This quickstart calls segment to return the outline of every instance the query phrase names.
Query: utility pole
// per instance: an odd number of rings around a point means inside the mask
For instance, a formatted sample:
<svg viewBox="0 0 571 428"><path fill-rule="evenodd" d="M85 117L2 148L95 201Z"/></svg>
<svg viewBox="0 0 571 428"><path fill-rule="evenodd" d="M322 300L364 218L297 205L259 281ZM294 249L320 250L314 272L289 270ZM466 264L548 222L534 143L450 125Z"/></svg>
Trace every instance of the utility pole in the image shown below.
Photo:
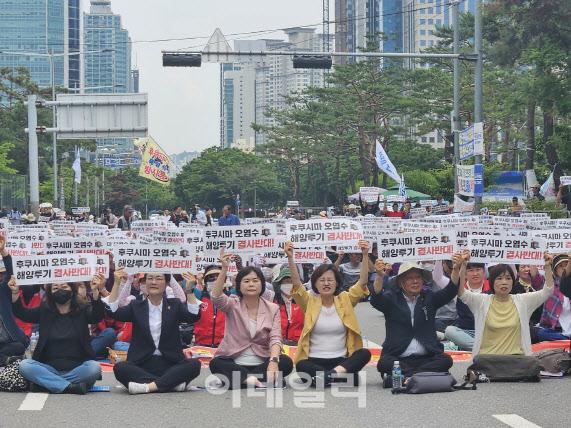
<svg viewBox="0 0 571 428"><path fill-rule="evenodd" d="M454 190L455 196L457 196L459 191L458 176L458 166L460 162L459 139L460 124L461 120L460 115L460 72L459 67L460 62L459 58L454 58L453 62L454 102L453 108L452 129L454 137ZM454 37L453 44L454 54L459 55L459 1L454 1L453 6L453 25Z"/></svg>
<svg viewBox="0 0 571 428"><path fill-rule="evenodd" d="M38 139L36 131L37 125L37 116L36 103L37 97L34 95L28 95L28 123L29 131L28 135L29 147L28 146L29 154L30 206L30 210L36 218L39 218L39 177L38 154Z"/></svg>
<svg viewBox="0 0 571 428"><path fill-rule="evenodd" d="M75 175L74 178L74 193L75 191L74 198L75 205L77 208L78 204L78 193L77 182L75 179ZM75 146L74 153L77 158L77 146ZM55 136L55 133L54 134Z"/></svg>
<svg viewBox="0 0 571 428"><path fill-rule="evenodd" d="M482 122L483 85L483 66L482 43L482 14L483 0L476 0L475 19L475 40L474 42L476 59L475 70L475 91L474 100L475 104L474 113L474 122L477 123ZM482 196L475 196L475 213L479 213L482 200ZM483 164L482 159L482 155L475 155L475 164Z"/></svg>
<svg viewBox="0 0 571 428"><path fill-rule="evenodd" d="M53 197L54 203L54 208L58 203L58 188L57 165L57 136L55 132L52 135L52 145L53 169L54 183L53 181L54 191ZM53 47L49 56L50 62L50 79L52 90L52 101L55 102L55 79L54 64ZM56 107L54 104L52 107L52 126L56 128ZM65 209L65 207L60 207L60 209Z"/></svg>

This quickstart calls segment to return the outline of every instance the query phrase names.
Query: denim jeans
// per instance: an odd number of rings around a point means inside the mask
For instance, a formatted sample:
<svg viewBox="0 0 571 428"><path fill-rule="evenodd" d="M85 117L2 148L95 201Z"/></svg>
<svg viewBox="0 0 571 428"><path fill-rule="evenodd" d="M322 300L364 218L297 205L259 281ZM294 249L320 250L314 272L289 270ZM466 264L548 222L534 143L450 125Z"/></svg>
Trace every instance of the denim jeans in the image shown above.
<svg viewBox="0 0 571 428"><path fill-rule="evenodd" d="M113 349L117 351L128 351L129 349L130 343L128 342L117 341L113 346Z"/></svg>
<svg viewBox="0 0 571 428"><path fill-rule="evenodd" d="M61 393L72 383L78 383L85 382L89 390L101 376L101 367L99 363L92 360L86 361L81 365L70 371L59 371L50 366L31 359L26 359L21 362L19 366L20 374L27 380L43 387L54 393Z"/></svg>
<svg viewBox="0 0 571 428"><path fill-rule="evenodd" d="M473 346L474 342L475 330L464 330L454 326L448 326L445 331L445 335L446 339L452 341L457 345L460 350L472 351Z"/></svg>
<svg viewBox="0 0 571 428"><path fill-rule="evenodd" d="M540 342L549 341L566 340L570 339L567 337L561 334L562 333L557 331L553 328L541 328L538 332L538 338Z"/></svg>
<svg viewBox="0 0 571 428"><path fill-rule="evenodd" d="M96 358L106 358L108 354L108 349L106 348L112 347L116 340L116 335L115 331L111 328L106 328L96 337L90 342L95 353Z"/></svg>

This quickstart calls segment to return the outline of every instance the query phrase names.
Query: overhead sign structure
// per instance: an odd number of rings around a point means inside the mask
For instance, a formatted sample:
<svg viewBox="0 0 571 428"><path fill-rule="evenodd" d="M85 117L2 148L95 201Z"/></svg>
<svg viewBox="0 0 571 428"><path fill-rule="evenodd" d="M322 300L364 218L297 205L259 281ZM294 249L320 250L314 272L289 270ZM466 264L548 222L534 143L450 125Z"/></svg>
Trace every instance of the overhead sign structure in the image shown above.
<svg viewBox="0 0 571 428"><path fill-rule="evenodd" d="M57 94L57 130L58 138L63 139L110 138L123 138L146 137L148 132L148 95L135 93L129 94Z"/></svg>

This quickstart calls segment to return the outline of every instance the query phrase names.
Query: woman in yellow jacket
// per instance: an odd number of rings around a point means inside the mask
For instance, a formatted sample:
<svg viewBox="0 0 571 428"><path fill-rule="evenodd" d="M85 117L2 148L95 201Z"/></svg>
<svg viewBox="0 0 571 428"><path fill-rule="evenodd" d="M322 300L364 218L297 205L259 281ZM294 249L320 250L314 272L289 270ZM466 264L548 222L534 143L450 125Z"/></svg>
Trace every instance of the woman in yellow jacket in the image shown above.
<svg viewBox="0 0 571 428"><path fill-rule="evenodd" d="M371 352L367 349L363 349L361 334L354 308L360 300L370 294L367 287L368 275L368 264L362 263L359 281L347 291L341 292L342 278L337 268L331 264L324 264L315 269L311 276L311 287L317 298L307 292L300 279L293 257L294 246L289 240L285 245L285 252L287 256L293 284L292 297L305 315L304 327L300 337L294 360L297 373L303 377L302 372L311 378L313 386L328 385L336 380L346 380L350 386L358 383L358 374L371 359ZM360 240L359 244L364 258L368 256L369 245L366 240Z"/></svg>

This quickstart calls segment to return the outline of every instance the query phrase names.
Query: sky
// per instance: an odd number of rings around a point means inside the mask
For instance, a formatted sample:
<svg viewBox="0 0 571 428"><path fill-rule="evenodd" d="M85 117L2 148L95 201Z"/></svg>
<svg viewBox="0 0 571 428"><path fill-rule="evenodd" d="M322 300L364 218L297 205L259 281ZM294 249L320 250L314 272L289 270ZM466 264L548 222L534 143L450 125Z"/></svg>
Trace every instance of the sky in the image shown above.
<svg viewBox="0 0 571 428"><path fill-rule="evenodd" d="M185 49L201 51L216 28L220 28L225 35L263 30L272 30L322 22L322 0L203 0L111 0L112 13L121 15L123 27L128 30L132 41L132 62L140 71L140 92L149 93L149 133L169 155L187 151L201 151L206 148L220 145L220 126L219 91L220 73L218 64L204 64L199 68L163 68L161 51ZM286 39L285 33L279 31L246 38L252 39L263 38ZM198 39L147 43L141 41L188 38L203 37ZM83 0L83 11L89 13L90 0ZM226 36L232 48L232 39L245 36ZM334 10L330 7L330 20L334 20ZM316 32L321 33L321 24Z"/></svg>

